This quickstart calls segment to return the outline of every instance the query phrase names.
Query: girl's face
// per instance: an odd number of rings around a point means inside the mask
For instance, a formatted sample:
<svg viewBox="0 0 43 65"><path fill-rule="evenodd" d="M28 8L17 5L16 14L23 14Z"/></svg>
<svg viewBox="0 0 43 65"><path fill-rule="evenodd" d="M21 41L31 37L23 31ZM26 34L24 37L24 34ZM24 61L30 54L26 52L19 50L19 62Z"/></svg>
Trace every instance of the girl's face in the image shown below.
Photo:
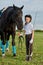
<svg viewBox="0 0 43 65"><path fill-rule="evenodd" d="M25 20L27 24L28 23L30 22L30 18L28 17L27 16Z"/></svg>

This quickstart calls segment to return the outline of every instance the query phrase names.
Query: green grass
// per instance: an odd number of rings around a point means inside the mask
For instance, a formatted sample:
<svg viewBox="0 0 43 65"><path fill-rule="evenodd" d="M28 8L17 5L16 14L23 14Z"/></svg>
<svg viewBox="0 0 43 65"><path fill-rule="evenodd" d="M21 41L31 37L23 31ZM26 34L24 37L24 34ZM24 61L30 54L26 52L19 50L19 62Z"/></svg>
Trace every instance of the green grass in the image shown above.
<svg viewBox="0 0 43 65"><path fill-rule="evenodd" d="M19 47L18 49L18 36L16 34L16 39L15 39L17 50L17 56L15 57L12 56L12 50L11 46L12 48L11 43L11 36L10 38L9 42L10 40L10 52L6 52L6 57L4 58L2 58L1 54L2 54L0 50L0 65L43 65L43 32L35 32L34 42L33 47L33 54L34 52L32 59L32 61L28 61L28 62L25 60L26 54L25 41L23 43L22 51Z"/></svg>

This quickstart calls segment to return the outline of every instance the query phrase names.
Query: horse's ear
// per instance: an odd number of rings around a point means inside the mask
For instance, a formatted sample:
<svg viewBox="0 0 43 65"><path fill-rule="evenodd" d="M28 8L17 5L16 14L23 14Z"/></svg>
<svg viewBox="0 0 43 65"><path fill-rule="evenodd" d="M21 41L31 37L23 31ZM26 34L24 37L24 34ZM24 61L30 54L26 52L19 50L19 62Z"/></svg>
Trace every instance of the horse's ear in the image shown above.
<svg viewBox="0 0 43 65"><path fill-rule="evenodd" d="M23 9L24 5L20 8Z"/></svg>
<svg viewBox="0 0 43 65"><path fill-rule="evenodd" d="M13 3L13 8L15 8L15 5Z"/></svg>

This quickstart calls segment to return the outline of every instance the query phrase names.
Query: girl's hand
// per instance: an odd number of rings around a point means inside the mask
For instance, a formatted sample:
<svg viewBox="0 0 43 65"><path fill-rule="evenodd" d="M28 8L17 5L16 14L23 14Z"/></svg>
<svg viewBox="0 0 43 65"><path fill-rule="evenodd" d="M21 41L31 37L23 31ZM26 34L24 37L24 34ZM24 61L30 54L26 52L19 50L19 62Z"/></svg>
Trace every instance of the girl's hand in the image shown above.
<svg viewBox="0 0 43 65"><path fill-rule="evenodd" d="M33 39L31 39L30 42L31 45L33 43Z"/></svg>
<svg viewBox="0 0 43 65"><path fill-rule="evenodd" d="M32 44L34 39L34 30L32 30L32 37L30 41L30 44Z"/></svg>

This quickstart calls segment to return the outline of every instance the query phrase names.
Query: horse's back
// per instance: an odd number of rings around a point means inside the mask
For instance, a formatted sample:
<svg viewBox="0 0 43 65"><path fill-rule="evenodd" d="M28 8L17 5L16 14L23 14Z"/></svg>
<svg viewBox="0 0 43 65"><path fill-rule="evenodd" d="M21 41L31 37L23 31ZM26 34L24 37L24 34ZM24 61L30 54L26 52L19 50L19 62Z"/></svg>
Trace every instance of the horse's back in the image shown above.
<svg viewBox="0 0 43 65"><path fill-rule="evenodd" d="M13 7L9 7L2 13L2 17L0 17L4 19L7 18L8 14L13 10Z"/></svg>
<svg viewBox="0 0 43 65"><path fill-rule="evenodd" d="M0 19L0 30L6 28L4 27L8 24L5 24L9 22L7 20L9 17L9 13L10 15L13 9L13 7L8 7L2 14L1 18Z"/></svg>

